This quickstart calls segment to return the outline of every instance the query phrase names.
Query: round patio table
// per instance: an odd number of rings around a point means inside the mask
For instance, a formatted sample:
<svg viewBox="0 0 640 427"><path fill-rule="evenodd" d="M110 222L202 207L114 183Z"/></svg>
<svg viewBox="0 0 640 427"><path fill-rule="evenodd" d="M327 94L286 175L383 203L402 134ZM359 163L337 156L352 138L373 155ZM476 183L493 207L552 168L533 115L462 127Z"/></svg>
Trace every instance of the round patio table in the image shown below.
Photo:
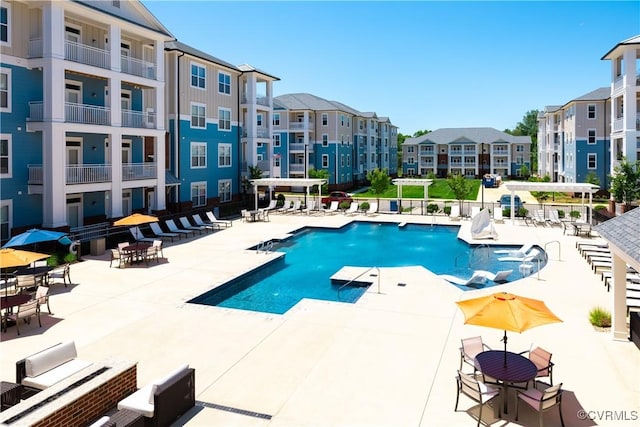
<svg viewBox="0 0 640 427"><path fill-rule="evenodd" d="M519 354L497 350L490 350L478 354L475 359L475 367L484 374L501 382L503 387L504 413L507 414L507 387L509 383L526 383L534 379L538 372L537 368L533 362L527 358ZM506 355L506 365L505 362L505 353Z"/></svg>

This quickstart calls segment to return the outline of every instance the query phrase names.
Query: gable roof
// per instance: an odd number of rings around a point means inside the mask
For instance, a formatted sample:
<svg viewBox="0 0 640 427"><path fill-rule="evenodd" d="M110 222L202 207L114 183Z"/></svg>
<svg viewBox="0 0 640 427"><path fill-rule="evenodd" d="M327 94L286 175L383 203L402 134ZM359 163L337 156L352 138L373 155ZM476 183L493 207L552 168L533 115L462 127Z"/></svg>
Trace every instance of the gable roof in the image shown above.
<svg viewBox="0 0 640 427"><path fill-rule="evenodd" d="M73 2L87 7L145 28L165 35L171 38L176 39L170 32L146 7L142 2L138 0L124 1L120 2L118 7L114 6L113 2L94 0L72 0Z"/></svg>
<svg viewBox="0 0 640 427"><path fill-rule="evenodd" d="M640 35L638 35L622 41L617 44L604 55L601 59L602 60L606 60L613 59L613 58L609 56L620 47L622 46L629 45L640 45Z"/></svg>
<svg viewBox="0 0 640 427"><path fill-rule="evenodd" d="M640 233L636 232L640 229L640 208L635 208L623 214L595 226L594 229L606 240L613 246L623 253L626 262L631 264L634 260L636 267L640 264Z"/></svg>
<svg viewBox="0 0 640 427"><path fill-rule="evenodd" d="M271 79L278 81L281 79L277 77L264 71L254 67L252 65L248 64L245 63L238 66L237 68L244 72L254 72Z"/></svg>
<svg viewBox="0 0 640 427"><path fill-rule="evenodd" d="M493 128L483 127L481 128L441 128L416 138L407 138L404 143L413 144L427 143L446 144L463 139L473 143L494 143L499 142L520 143L522 144L531 143L531 138L528 136L514 136Z"/></svg>
<svg viewBox="0 0 640 427"><path fill-rule="evenodd" d="M274 103L283 108L291 110L304 110L327 111L342 111L357 115L361 115L358 111L346 105L339 102L326 100L326 99L307 93L292 93L278 96L274 98Z"/></svg>
<svg viewBox="0 0 640 427"><path fill-rule="evenodd" d="M211 62L225 67L235 71L240 71L236 66L204 52L183 43L176 40L176 41L165 42L165 51L177 51L185 53L203 60Z"/></svg>

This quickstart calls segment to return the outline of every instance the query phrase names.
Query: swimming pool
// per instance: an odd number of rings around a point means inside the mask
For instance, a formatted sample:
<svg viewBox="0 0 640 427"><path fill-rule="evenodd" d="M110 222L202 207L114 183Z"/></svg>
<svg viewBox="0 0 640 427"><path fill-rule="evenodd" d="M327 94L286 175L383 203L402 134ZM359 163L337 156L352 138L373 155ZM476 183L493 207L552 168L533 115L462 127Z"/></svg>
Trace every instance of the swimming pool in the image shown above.
<svg viewBox="0 0 640 427"><path fill-rule="evenodd" d="M492 251L496 248L487 245L471 246L457 238L459 226L428 225L408 224L401 227L394 223L356 222L338 229L318 228L303 228L289 239L274 243L273 251L284 252L284 256L258 269L239 277L189 301L193 303L279 314L283 314L303 298L310 298L355 303L365 291L366 287L337 284L331 283L330 277L344 266L376 267L423 266L436 274L448 274L464 278L469 278L475 269L494 271L514 269L508 280L520 279L519 261L497 261L499 256ZM478 288L450 284L464 290ZM500 246L501 249L518 249L513 246ZM485 286L494 286L489 280ZM535 265L531 273L538 271Z"/></svg>

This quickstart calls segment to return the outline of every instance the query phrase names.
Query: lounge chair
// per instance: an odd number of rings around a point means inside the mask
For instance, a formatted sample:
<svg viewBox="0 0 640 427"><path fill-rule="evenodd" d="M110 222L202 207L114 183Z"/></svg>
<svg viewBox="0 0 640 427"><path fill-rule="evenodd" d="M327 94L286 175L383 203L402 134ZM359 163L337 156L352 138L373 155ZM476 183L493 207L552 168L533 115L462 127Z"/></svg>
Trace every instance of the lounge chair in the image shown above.
<svg viewBox="0 0 640 427"><path fill-rule="evenodd" d="M495 274L491 272L482 270L477 270L478 272L482 272L488 280L492 281L496 283L505 283L508 281L507 279L510 274L514 271L510 269L511 270L507 270L499 271Z"/></svg>
<svg viewBox="0 0 640 427"><path fill-rule="evenodd" d="M502 208L498 207L496 208L494 208L493 216L494 220L494 222L499 223L504 223L504 219L503 215Z"/></svg>
<svg viewBox="0 0 640 427"><path fill-rule="evenodd" d="M461 218L460 213L460 209L459 205L452 205L451 208L449 218L452 220L460 220Z"/></svg>
<svg viewBox="0 0 640 427"><path fill-rule="evenodd" d="M365 215L370 216L377 214L378 207L378 203L376 202L372 202L369 207L369 208L365 213Z"/></svg>
<svg viewBox="0 0 640 427"><path fill-rule="evenodd" d="M269 205L265 208L263 208L267 211L269 210L273 210L275 209L277 204L277 200L274 199L270 201Z"/></svg>
<svg viewBox="0 0 640 427"><path fill-rule="evenodd" d="M296 199L293 203L291 207L284 211L283 213L289 214L290 213L296 213L300 211L302 203L302 201L298 199Z"/></svg>
<svg viewBox="0 0 640 427"><path fill-rule="evenodd" d="M321 212L325 213L334 214L338 212L339 208L339 202L337 201L332 201L329 208L325 209L322 209Z"/></svg>
<svg viewBox="0 0 640 427"><path fill-rule="evenodd" d="M524 256L533 248L534 244L532 243L529 243L522 245L521 248L514 250L494 250L495 255L496 254L506 254L510 256Z"/></svg>
<svg viewBox="0 0 640 427"><path fill-rule="evenodd" d="M164 237L169 238L173 241L173 238L176 237L180 238L180 233L166 232L163 231L158 223L154 222L153 222L149 224L149 225L152 231L155 235L155 237L164 238Z"/></svg>
<svg viewBox="0 0 640 427"><path fill-rule="evenodd" d="M470 216L472 220L476 215L480 213L481 209L480 207L476 206L472 206L471 208L471 212Z"/></svg>
<svg viewBox="0 0 640 427"><path fill-rule="evenodd" d="M358 202L351 202L349 209L344 213L347 215L354 215L358 213L358 210L359 206Z"/></svg>
<svg viewBox="0 0 640 427"><path fill-rule="evenodd" d="M215 224L221 226L229 227L232 226L232 222L227 220L223 220L217 219L213 212L212 211L208 211L207 213L206 211L206 215L210 224Z"/></svg>
<svg viewBox="0 0 640 427"><path fill-rule="evenodd" d="M477 284L484 285L487 279L486 271L480 270L476 270L473 274L469 279L465 279L459 278L455 276L442 274L438 276L452 283L463 286L469 286L473 284Z"/></svg>
<svg viewBox="0 0 640 427"><path fill-rule="evenodd" d="M535 226L539 225L537 224L547 225L547 222L544 216L544 214L542 210L533 210L532 215L532 219Z"/></svg>
<svg viewBox="0 0 640 427"><path fill-rule="evenodd" d="M203 227L209 230L214 230L219 229L219 224L207 223L204 222L199 214L193 214L192 217L193 220L197 226Z"/></svg>
<svg viewBox="0 0 640 427"><path fill-rule="evenodd" d="M187 230L179 229L175 223L173 219L165 220L165 224L170 231L170 232L174 233L178 233L182 235L187 236L194 234L194 230Z"/></svg>
<svg viewBox="0 0 640 427"><path fill-rule="evenodd" d="M188 218L183 216L183 217L178 218L183 228L187 230L197 231L200 234L202 234L202 231L208 231L207 227L203 226L195 226L190 223L188 219Z"/></svg>
<svg viewBox="0 0 640 427"><path fill-rule="evenodd" d="M541 254L540 250L536 249L537 248L532 248L527 254L520 256L513 256L499 257L498 260L501 261L517 261L521 262L528 261L532 261L536 259Z"/></svg>
<svg viewBox="0 0 640 427"><path fill-rule="evenodd" d="M305 209L308 215L312 214L311 213L311 211L315 211L316 209L316 200L308 200Z"/></svg>
<svg viewBox="0 0 640 427"><path fill-rule="evenodd" d="M138 226L133 226L135 227L130 227L129 230L133 237L135 241L152 242L153 242L154 238L145 237Z"/></svg>
<svg viewBox="0 0 640 427"><path fill-rule="evenodd" d="M286 198L282 206L282 207L275 209L274 212L281 213L285 213L292 207L292 203L294 203L290 200L286 200Z"/></svg>
<svg viewBox="0 0 640 427"><path fill-rule="evenodd" d="M557 209L553 209L549 211L549 213L548 220L550 225L562 225L562 222L559 216L559 213Z"/></svg>

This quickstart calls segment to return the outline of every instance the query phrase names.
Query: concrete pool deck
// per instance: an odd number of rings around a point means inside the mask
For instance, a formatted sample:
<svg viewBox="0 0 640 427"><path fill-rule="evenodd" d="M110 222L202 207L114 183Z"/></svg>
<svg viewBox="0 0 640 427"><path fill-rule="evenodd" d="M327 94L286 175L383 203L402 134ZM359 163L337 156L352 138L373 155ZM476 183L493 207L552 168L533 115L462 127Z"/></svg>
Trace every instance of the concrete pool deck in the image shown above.
<svg viewBox="0 0 640 427"><path fill-rule="evenodd" d="M636 425L631 416L640 414L640 351L630 342L613 341L610 334L595 331L588 321L588 311L596 305L609 307L611 295L575 249L576 236L563 236L562 228L496 224L500 245L533 242L547 248L550 261L539 275L483 290L463 292L421 267L380 268L380 287L372 286L356 304L304 300L284 315L276 315L186 304L188 300L277 256L245 250L260 241L278 237L306 225L338 227L354 220L450 224L446 216L379 215L372 217L335 215L272 215L270 223L244 223L236 219L232 228L168 244L164 250L165 260L147 267L109 268L109 258L86 256L71 267L72 287L53 287L50 302L54 315L43 314L41 328L31 323L18 338L14 327L1 335L0 380L13 381L16 360L64 340L75 340L81 359L96 361L115 356L138 361L138 386L143 386L185 362L196 369L196 400L206 403L193 409L175 425L200 426L453 426L474 424L478 406L463 395L458 412L453 411L456 395L455 376L459 363L460 338L478 335L492 348L501 349L502 331L462 324L464 319L454 302L503 290L543 300L564 322L540 327L520 334L509 333L508 349L517 352L539 345L553 353L554 383L564 383L563 415L566 426L613 425ZM537 414L523 408L519 422L514 422L515 410L511 395L508 415L491 422L492 408L483 411L483 419L494 425L537 425ZM545 426L560 425L557 410L545 414ZM225 410L220 406L248 411L255 415ZM468 229L470 220L452 223ZM583 419L580 409L597 419Z"/></svg>

